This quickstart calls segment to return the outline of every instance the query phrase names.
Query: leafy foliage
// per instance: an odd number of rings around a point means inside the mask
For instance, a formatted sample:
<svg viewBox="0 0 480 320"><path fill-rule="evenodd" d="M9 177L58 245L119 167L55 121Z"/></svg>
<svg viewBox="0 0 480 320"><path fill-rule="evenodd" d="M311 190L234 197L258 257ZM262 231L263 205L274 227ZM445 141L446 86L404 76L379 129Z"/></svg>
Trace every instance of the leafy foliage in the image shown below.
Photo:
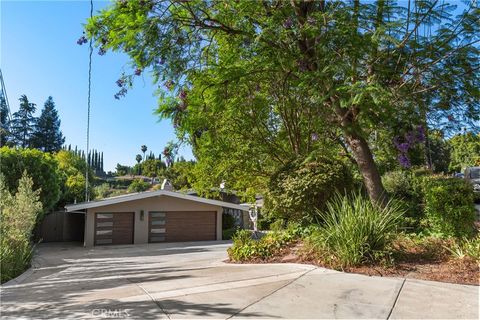
<svg viewBox="0 0 480 320"><path fill-rule="evenodd" d="M33 189L40 190L40 200L43 204L43 208L45 212L53 208L61 196L61 181L57 169L57 164L55 159L52 155L33 149L16 149L3 146L0 150L0 172L4 175L6 188L11 192L15 192L18 188L19 181L25 170L33 181Z"/></svg>
<svg viewBox="0 0 480 320"><path fill-rule="evenodd" d="M306 239L306 250L320 258L333 267L346 267L360 264L367 261L372 261L385 254L386 248L391 242L395 235L403 212L396 203L390 202L383 208L374 205L358 193L351 196L344 196L338 195L328 203L326 211L320 214L323 224Z"/></svg>
<svg viewBox="0 0 480 320"><path fill-rule="evenodd" d="M466 257L470 257L480 263L480 235L478 235L471 239L461 239L456 241L450 246L446 247L455 258L462 259Z"/></svg>
<svg viewBox="0 0 480 320"><path fill-rule="evenodd" d="M233 245L228 250L229 257L232 261L239 262L245 262L260 259L268 259L277 253L286 246L299 239L301 231L301 229L298 225L292 224L285 230L268 233L259 240L252 239L252 235L251 231L243 230L238 231L233 237Z"/></svg>
<svg viewBox="0 0 480 320"><path fill-rule="evenodd" d="M262 213L289 221L308 221L312 222L317 211L323 209L327 201L337 192L343 192L351 187L352 183L352 178L346 166L340 161L322 157L318 157L314 159L299 160L293 161L281 169L271 177L268 187L268 191L265 196L265 203Z"/></svg>
<svg viewBox="0 0 480 320"><path fill-rule="evenodd" d="M448 143L451 148L451 161L449 167L450 171L460 172L467 167L476 166L480 165L480 134L476 135L470 132L466 133L457 135L449 139Z"/></svg>
<svg viewBox="0 0 480 320"><path fill-rule="evenodd" d="M424 198L424 191L422 181L423 177L414 171L398 170L396 171L387 172L382 178L383 183L386 190L393 199L406 210L403 219L403 225L412 231L419 231L422 226L422 221L424 218L424 210L423 206Z"/></svg>
<svg viewBox="0 0 480 320"><path fill-rule="evenodd" d="M61 180L62 194L59 204L61 206L69 203L85 201L85 190L86 184L85 179L86 165L85 160L78 155L71 151L61 150L55 156L58 168L58 173ZM94 174L90 168L89 171L89 181L93 181Z"/></svg>
<svg viewBox="0 0 480 320"><path fill-rule="evenodd" d="M142 192L147 190L150 186L150 184L146 182L145 182L141 179L135 179L129 186L128 188L128 192Z"/></svg>
<svg viewBox="0 0 480 320"><path fill-rule="evenodd" d="M162 174L162 170L166 167L164 163L160 160L156 159L149 159L145 160L141 163L142 173L145 176L152 177L157 177L161 175Z"/></svg>
<svg viewBox="0 0 480 320"><path fill-rule="evenodd" d="M383 1L373 2L294 2L231 1L227 2L169 0L165 1L134 0L115 2L88 21L86 28L88 37L93 38L102 55L108 50L121 51L129 55L135 72L130 75L124 74L117 84L122 88L116 96L125 95L137 75L147 69L151 69L157 85L165 84L167 91L159 90L161 104L158 111L161 116L172 120L180 137L189 141L206 176L212 172L210 188L223 180L242 183L242 190L265 183L265 177L298 156L309 154L317 142L331 140L347 146L357 164L372 200L382 202L384 192L368 139L378 128L392 133L406 123L435 126L448 131L454 131L465 125L474 126L479 114L478 71L478 55L479 13L472 2L457 18L453 16L455 7L444 1L417 1L408 6Z"/></svg>
<svg viewBox="0 0 480 320"><path fill-rule="evenodd" d="M424 179L425 205L425 213L429 223L429 231L440 236L467 237L472 235L475 218L475 212L473 190L469 183L461 179L447 178L441 177L432 177Z"/></svg>
<svg viewBox="0 0 480 320"><path fill-rule="evenodd" d="M32 253L30 238L38 216L42 211L42 204L40 201L40 190L33 190L34 183L25 170L17 183L18 187L14 195L10 192L4 177L0 172L0 234L2 235L0 239L0 252L1 280L2 283L18 276L29 266Z"/></svg>

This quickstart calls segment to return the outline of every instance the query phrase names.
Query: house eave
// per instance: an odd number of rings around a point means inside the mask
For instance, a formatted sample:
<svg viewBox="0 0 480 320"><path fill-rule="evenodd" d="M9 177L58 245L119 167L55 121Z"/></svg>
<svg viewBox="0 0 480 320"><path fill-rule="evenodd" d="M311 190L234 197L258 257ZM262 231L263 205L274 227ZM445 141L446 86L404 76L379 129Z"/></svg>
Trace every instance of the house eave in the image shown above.
<svg viewBox="0 0 480 320"><path fill-rule="evenodd" d="M200 197L188 195L183 193L173 191L161 190L157 190L124 195L95 201L84 202L80 203L67 205L65 206L66 212L72 212L87 209L105 206L126 202L144 199L153 197L166 196L213 205L223 207L241 210L244 211L248 211L248 207L227 202L216 200L208 199Z"/></svg>

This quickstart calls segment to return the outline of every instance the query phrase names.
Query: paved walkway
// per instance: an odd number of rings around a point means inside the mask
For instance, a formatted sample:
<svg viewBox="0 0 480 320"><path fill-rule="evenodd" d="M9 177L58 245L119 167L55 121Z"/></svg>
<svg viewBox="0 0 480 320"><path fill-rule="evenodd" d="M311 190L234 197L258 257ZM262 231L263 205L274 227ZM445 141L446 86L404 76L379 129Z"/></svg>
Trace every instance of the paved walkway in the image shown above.
<svg viewBox="0 0 480 320"><path fill-rule="evenodd" d="M2 287L1 316L5 319L93 319L117 318L146 319L209 318L215 319L244 318L371 318L380 319L431 318L479 319L479 287L395 278L385 278L343 273L307 265L291 264L236 265L223 263L229 243L206 243L161 244L137 246L116 246L87 249L77 246L62 244L48 244L40 245L35 259L33 272L27 273L19 283L8 284Z"/></svg>

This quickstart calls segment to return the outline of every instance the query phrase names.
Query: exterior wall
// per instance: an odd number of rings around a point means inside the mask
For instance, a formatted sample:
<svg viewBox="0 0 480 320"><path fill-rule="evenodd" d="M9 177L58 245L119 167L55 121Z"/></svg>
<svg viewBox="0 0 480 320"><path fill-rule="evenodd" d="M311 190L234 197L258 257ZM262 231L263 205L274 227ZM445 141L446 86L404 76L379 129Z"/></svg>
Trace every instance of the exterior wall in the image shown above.
<svg viewBox="0 0 480 320"><path fill-rule="evenodd" d="M88 209L86 214L85 229L84 246L94 246L94 235L95 213L108 212L134 212L134 244L143 244L148 243L148 211L217 211L216 228L216 236L217 240L222 240L222 215L223 209L222 207L166 196L160 196L137 200ZM143 211L143 221L141 215L141 211Z"/></svg>

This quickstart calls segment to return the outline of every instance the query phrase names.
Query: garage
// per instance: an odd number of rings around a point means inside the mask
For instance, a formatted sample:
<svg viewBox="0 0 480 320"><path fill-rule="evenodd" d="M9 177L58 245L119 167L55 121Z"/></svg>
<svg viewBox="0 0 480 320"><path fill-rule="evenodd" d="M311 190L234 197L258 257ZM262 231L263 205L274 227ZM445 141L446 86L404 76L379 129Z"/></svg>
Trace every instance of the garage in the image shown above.
<svg viewBox="0 0 480 320"><path fill-rule="evenodd" d="M209 241L222 240L222 215L226 209L237 210L248 215L248 207L232 203L162 189L153 191L147 191L69 205L65 206L66 211L75 214L81 214L85 217L84 229L84 247L123 244L151 244L169 242Z"/></svg>
<svg viewBox="0 0 480 320"><path fill-rule="evenodd" d="M149 243L162 242L200 241L205 241L216 240L216 219L217 215L216 211L188 212L190 211L179 211L175 212L149 212Z"/></svg>
<svg viewBox="0 0 480 320"><path fill-rule="evenodd" d="M95 214L95 245L124 244L133 244L134 236L134 212L103 212Z"/></svg>

